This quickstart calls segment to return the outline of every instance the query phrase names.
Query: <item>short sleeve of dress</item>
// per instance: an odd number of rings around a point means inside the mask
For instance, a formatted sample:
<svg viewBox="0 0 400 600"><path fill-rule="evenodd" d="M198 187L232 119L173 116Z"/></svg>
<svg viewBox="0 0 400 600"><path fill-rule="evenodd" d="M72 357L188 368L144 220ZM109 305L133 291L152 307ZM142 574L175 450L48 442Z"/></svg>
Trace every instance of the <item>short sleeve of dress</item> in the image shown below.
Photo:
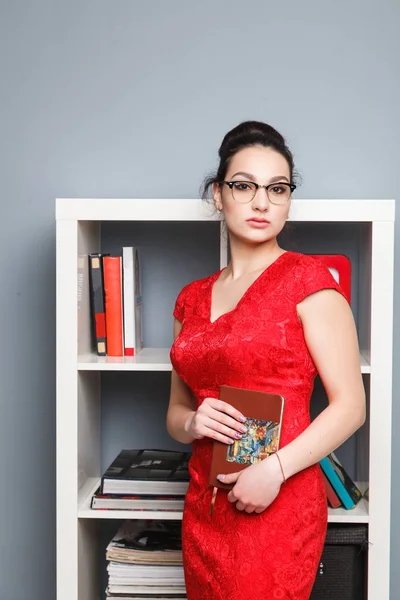
<svg viewBox="0 0 400 600"><path fill-rule="evenodd" d="M176 300L173 312L173 316L182 322L184 317L185 309L185 303L188 292L190 285L191 284L188 284L181 290L176 299Z"/></svg>
<svg viewBox="0 0 400 600"><path fill-rule="evenodd" d="M340 293L347 300L346 296L343 290L331 273L327 266L317 259L313 257L304 256L300 263L296 276L298 277L297 302L298 304L308 296L323 289L334 289Z"/></svg>

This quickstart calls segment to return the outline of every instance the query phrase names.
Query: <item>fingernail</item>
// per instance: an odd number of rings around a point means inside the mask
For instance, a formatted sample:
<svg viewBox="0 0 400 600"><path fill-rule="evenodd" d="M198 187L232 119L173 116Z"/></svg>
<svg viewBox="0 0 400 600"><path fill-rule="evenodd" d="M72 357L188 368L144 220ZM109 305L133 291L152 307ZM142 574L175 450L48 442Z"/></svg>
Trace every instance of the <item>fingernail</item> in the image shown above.
<svg viewBox="0 0 400 600"><path fill-rule="evenodd" d="M247 432L247 428L243 426L239 429L243 432L241 433L245 433Z"/></svg>
<svg viewBox="0 0 400 600"><path fill-rule="evenodd" d="M222 480L224 480L225 476L226 475L220 474L218 474L217 477L217 479Z"/></svg>
<svg viewBox="0 0 400 600"><path fill-rule="evenodd" d="M238 431L236 434L235 432L235 437L239 439L243 438L242 437L242 433L241 435Z"/></svg>
<svg viewBox="0 0 400 600"><path fill-rule="evenodd" d="M241 422L246 422L247 419L245 418L247 417L241 416L240 419Z"/></svg>
<svg viewBox="0 0 400 600"><path fill-rule="evenodd" d="M234 442L234 440L230 439L229 440L229 444L233 444Z"/></svg>

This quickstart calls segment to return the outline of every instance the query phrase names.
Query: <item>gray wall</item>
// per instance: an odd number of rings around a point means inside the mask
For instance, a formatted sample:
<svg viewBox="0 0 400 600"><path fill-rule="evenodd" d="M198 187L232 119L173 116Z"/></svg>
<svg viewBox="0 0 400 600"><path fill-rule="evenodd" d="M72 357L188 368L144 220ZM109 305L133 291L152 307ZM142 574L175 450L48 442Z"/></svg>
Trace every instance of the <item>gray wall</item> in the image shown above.
<svg viewBox="0 0 400 600"><path fill-rule="evenodd" d="M0 532L0 600L55 599L55 255L54 197L58 196L127 197L195 197L203 175L215 166L217 147L224 133L243 119L260 119L271 123L287 137L304 180L297 197L318 198L391 198L397 196L397 169L400 163L398 106L400 100L398 31L400 4L392 0L320 2L316 0L278 2L254 1L199 2L155 0L151 2L90 0L0 1L0 154L1 209L0 262L1 267L0 432ZM392 510L392 599L400 596L400 521L398 511ZM399 436L393 440L393 508L399 506L400 478L396 466L400 457ZM395 362L399 359L399 311L395 315ZM400 408L394 403L394 432L400 423ZM399 263L396 259L396 300L399 288ZM394 399L400 382L395 370Z"/></svg>

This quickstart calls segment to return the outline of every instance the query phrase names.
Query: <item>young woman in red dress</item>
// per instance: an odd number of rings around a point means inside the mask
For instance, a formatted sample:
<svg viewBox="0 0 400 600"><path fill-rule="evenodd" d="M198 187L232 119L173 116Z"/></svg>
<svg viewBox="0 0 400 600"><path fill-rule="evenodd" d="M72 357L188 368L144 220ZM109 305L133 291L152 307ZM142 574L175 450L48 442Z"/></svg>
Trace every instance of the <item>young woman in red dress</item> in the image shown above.
<svg viewBox="0 0 400 600"><path fill-rule="evenodd" d="M360 369L357 335L352 313L340 287L325 266L317 260L301 253L286 251L278 245L277 238L289 216L294 176L293 157L282 136L268 124L257 122L243 122L226 134L219 150L220 163L216 175L205 181L205 197L211 188L215 206L227 224L232 261L227 267L203 279L194 281L184 287L177 298L174 313L174 342L171 349L172 376L167 428L173 438L183 443L192 443L191 479L185 501L182 525L182 544L187 596L189 600L307 600L310 595L323 547L327 524L327 501L319 461L353 434L365 421L365 396ZM286 397L279 452L233 475L221 475L221 480L235 485L231 491L218 490L212 517L210 510L212 490L208 482L213 439L229 444L243 435L243 415L218 398L221 384L277 393ZM330 402L314 421L310 423L309 404L315 378L319 374Z"/></svg>

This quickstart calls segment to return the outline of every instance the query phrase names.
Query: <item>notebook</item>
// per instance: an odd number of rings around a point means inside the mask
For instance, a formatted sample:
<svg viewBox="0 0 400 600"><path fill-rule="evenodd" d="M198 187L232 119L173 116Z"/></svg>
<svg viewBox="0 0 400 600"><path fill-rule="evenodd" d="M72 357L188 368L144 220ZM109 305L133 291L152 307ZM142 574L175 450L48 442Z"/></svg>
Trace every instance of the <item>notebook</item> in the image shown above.
<svg viewBox="0 0 400 600"><path fill-rule="evenodd" d="M235 484L225 484L215 478L219 474L226 474L240 471L253 464L262 460L279 449L282 422L285 399L281 394L245 389L224 385L220 389L219 398L239 410L247 419L244 425L248 432L239 440L235 440L231 446L213 439L213 446L209 482L211 486L227 489L231 489Z"/></svg>

